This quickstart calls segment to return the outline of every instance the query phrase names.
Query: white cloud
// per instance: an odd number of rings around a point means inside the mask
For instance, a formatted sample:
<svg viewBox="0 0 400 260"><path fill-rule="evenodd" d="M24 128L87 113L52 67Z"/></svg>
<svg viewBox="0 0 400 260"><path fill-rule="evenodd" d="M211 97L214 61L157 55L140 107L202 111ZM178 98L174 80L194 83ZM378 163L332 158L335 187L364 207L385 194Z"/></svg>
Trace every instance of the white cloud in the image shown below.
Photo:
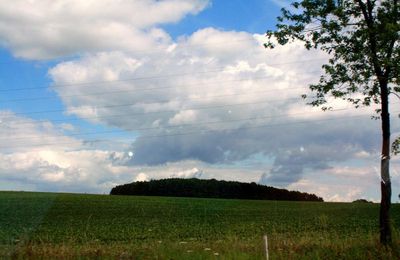
<svg viewBox="0 0 400 260"><path fill-rule="evenodd" d="M302 179L297 182L290 184L287 188L290 190L298 190L304 192L312 193L323 198L326 202L350 202L361 198L365 198L369 199L369 197L365 197L368 193L361 187L353 185L347 184L325 183L321 183L321 181L317 180Z"/></svg>
<svg viewBox="0 0 400 260"><path fill-rule="evenodd" d="M262 47L263 37L242 32L231 32L220 31L213 28L206 28L179 39L168 52L139 53L133 54L121 52L103 52L72 61L60 63L48 72L54 81L55 90L67 106L68 113L84 117L91 117L94 122L99 122L129 130L153 126L164 127L172 125L228 120L233 122L237 119L259 117L258 123L272 121L263 119L267 116L280 115L293 112L289 107L294 104L305 107L299 95L306 91L306 83L310 77L315 77L315 72L325 56L316 51L313 56L321 60L301 64L300 60L308 60L309 53L305 52L298 43L267 51ZM239 121L224 126L235 127L252 124L258 121ZM221 124L203 124L201 128L220 129ZM108 117L115 114L138 115L133 117ZM197 109L211 106L219 109ZM231 103L243 105L229 107ZM146 116L139 115L146 112ZM291 60L286 60L289 55Z"/></svg>
<svg viewBox="0 0 400 260"><path fill-rule="evenodd" d="M68 191L91 192L108 192L112 184L117 183L128 182L134 178L129 168L112 164L110 157L110 152L97 150L85 150L64 152L51 150L45 150L45 148L41 148L33 151L5 154L0 153L1 170L0 179L3 181L13 181L19 183L20 186L30 187L30 189L46 191Z"/></svg>
<svg viewBox="0 0 400 260"><path fill-rule="evenodd" d="M0 111L0 119L1 123L0 132L0 140L2 145L0 148L3 151L10 151L14 152L19 151L24 151L26 146L29 146L32 150L46 148L52 149L52 144L57 143L57 149L63 150L74 149L81 146L81 141L68 137L63 134L65 127L63 124L59 126L54 124L49 121L36 121L29 118L15 115L13 112L7 111ZM10 142L3 142L6 140L10 140Z"/></svg>
<svg viewBox="0 0 400 260"><path fill-rule="evenodd" d="M65 125L55 125L48 121L37 121L6 111L0 111L0 116L2 123L0 130L0 138L2 145L0 149L0 179L4 182L10 182L21 189L28 189L54 191L75 191L98 192L107 192L112 182L117 183L132 178L128 167L113 164L112 155L117 153L117 157L123 158L122 153L96 149L90 146L86 146L83 141L64 134Z"/></svg>
<svg viewBox="0 0 400 260"><path fill-rule="evenodd" d="M191 123L195 123L197 119L197 111L191 110L184 110L186 111L181 111L177 114L175 114L173 118L169 119L169 124L174 125L184 124Z"/></svg>
<svg viewBox="0 0 400 260"><path fill-rule="evenodd" d="M195 167L196 168L194 168L187 170L176 172L171 175L171 178L201 178L203 174L202 170L199 169Z"/></svg>
<svg viewBox="0 0 400 260"><path fill-rule="evenodd" d="M137 182L142 182L147 181L149 180L149 176L144 173L140 173L135 177L134 181Z"/></svg>
<svg viewBox="0 0 400 260"><path fill-rule="evenodd" d="M373 160L370 158L359 159L348 162L342 162L330 168L318 171L308 171L302 175L302 178L296 181L285 187L292 190L296 190L313 193L324 198L325 201L338 202L350 202L359 199L366 199L372 201L377 202L380 197L380 181L379 156ZM397 166L394 162L391 169L392 177L392 201L398 201L397 196L400 191L399 189L400 177L396 170Z"/></svg>
<svg viewBox="0 0 400 260"><path fill-rule="evenodd" d="M121 49L132 51L142 51L150 47L155 48L170 41L169 36L156 26L161 24L177 22L187 15L196 14L208 6L208 0L167 0L163 1L149 0L137 0L133 1L127 0L116 1L112 0L42 0L38 1L26 0L9 1L4 0L0 2L0 43L7 48L11 49L15 56L30 59L45 59L86 52Z"/></svg>

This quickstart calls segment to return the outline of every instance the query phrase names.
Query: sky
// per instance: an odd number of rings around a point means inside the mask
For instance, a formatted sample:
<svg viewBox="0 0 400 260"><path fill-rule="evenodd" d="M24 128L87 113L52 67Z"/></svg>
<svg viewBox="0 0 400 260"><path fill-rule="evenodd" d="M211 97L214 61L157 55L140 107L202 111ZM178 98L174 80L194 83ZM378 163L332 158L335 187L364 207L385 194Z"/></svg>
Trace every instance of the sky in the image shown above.
<svg viewBox="0 0 400 260"><path fill-rule="evenodd" d="M307 85L317 82L322 72L321 67L330 57L319 50L307 51L299 41L270 50L262 46L266 41L265 32L274 28L281 8L290 2L278 0L213 0L86 0L0 0L0 190L18 190L89 193L108 193L113 186L130 182L173 177L230 180L256 183L313 193L329 201L350 201L361 198L378 201L380 197L380 179L379 174L381 137L379 120L371 120L374 108L355 108L343 101L328 98L332 111L324 112L307 104L300 95L311 94ZM398 201L400 178L400 160L398 156L391 159L393 201ZM400 135L398 99L391 98L392 136Z"/></svg>

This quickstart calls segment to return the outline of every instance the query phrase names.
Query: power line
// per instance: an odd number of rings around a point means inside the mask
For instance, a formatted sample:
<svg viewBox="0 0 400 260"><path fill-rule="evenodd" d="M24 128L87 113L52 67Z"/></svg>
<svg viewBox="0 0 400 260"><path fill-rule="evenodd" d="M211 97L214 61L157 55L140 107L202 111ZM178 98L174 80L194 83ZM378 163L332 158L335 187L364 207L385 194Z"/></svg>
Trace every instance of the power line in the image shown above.
<svg viewBox="0 0 400 260"><path fill-rule="evenodd" d="M164 110L148 112L138 113L130 113L118 114L103 116L98 116L84 117L64 119L56 119L36 120L35 123L47 122L51 121L52 123L57 122L66 122L93 119L108 118L130 116L145 116L151 114L173 113L176 112L192 110L205 110L219 108L248 105L255 105L268 103L272 103L284 101L295 100L301 100L301 96L296 98L290 98L270 100L266 100L254 102L237 103L220 105L210 106L191 107L177 110ZM31 122L16 122L10 121L15 125L15 124L19 125L32 124ZM223 95L226 96L233 96L231 95ZM6 118L12 118L11 116ZM4 118L1 119L4 120ZM131 105L133 104L128 104Z"/></svg>
<svg viewBox="0 0 400 260"><path fill-rule="evenodd" d="M296 100L300 101L303 100L301 97L297 97L293 98L276 99L239 103L226 104L220 105L204 106L196 107L198 106L182 108L175 110L161 110L149 112L129 113L116 114L100 116L93 116L73 118L59 119L47 119L37 120L33 123L45 123L51 121L52 123L57 122L70 122L74 121L95 119L108 118L130 116L144 116L152 114L172 113L176 112L192 110L204 110L237 106L250 105L255 105L269 103L273 103L285 101ZM227 97L242 96L240 97L247 96L257 94L267 93L272 91L275 89L269 89L267 90L254 92L252 93L241 93L222 95L208 96L208 98L218 98ZM59 112L63 112L64 108L59 110L49 110L37 111L22 113L13 113L13 115L46 114L45 113ZM3 123L10 122L14 125L31 125L33 122L18 122L20 121L13 122L14 117L12 116L0 118L3 120ZM114 105L102 106L96 106L95 109L102 108L127 107L136 105L138 103L129 103L127 104ZM159 100L158 104L163 103L167 103L171 101L169 98L164 100ZM78 111L82 108L78 108L76 109L71 109L68 111ZM140 103L141 105L146 104L154 104L154 102L150 102L146 103ZM204 98L192 98L192 100L201 100ZM284 89L286 90L293 89L299 89L296 87ZM6 121L10 119L12 121Z"/></svg>
<svg viewBox="0 0 400 260"><path fill-rule="evenodd" d="M191 72L179 73L174 73L163 75L159 75L145 76L130 78L114 80L100 81L91 81L76 83L59 84L51 87L52 89L63 88L74 86L96 86L102 84L106 84L124 82L136 81L158 79L177 77L191 75L197 75L213 73L220 72L227 72L236 71L240 69L231 69L227 70L225 65L224 67L220 67L214 70L206 71ZM319 58L317 59L311 59L299 61L285 62L279 63L265 64L268 66L275 66L282 65L303 63L315 61L326 60L325 58ZM5 92L26 90L45 89L49 88L46 86L44 87L31 87L27 88L5 89L0 89L0 92Z"/></svg>
<svg viewBox="0 0 400 260"><path fill-rule="evenodd" d="M245 92L247 93L237 93L233 94L219 95L207 96L207 98L219 98L223 97L244 96L248 96L256 94L267 93L277 89L268 89L266 90L253 92L251 93ZM27 112L14 113L14 115L20 115L41 114L49 113L62 112L66 110L64 109L58 109L56 110L46 110ZM114 105L96 106L91 108L97 109L100 108L107 108L122 107L133 106L137 104L136 101L135 103L131 103ZM177 101L175 100L167 99L165 100L159 100L159 102L143 102L139 104L153 104L168 103L171 101ZM191 102L193 100L202 100L205 98L203 97L199 97L197 98L191 98ZM79 111L83 108L79 107L75 109L70 109L67 111ZM286 90L301 89L298 87L292 87L294 88L289 88L283 89L281 90ZM274 101L283 101L287 99L280 99L278 100L271 100L271 102ZM7 118L3 118L3 119L14 118L12 117L5 117ZM291 99L293 98L289 98L289 100Z"/></svg>
<svg viewBox="0 0 400 260"><path fill-rule="evenodd" d="M277 126L288 125L304 124L320 122L328 121L341 120L345 119L363 117L367 115L360 115L340 117L320 119L316 120L299 121L283 123L271 124L252 126L236 128L229 128L214 130L207 130L197 131L182 133L171 134L155 135L144 135L139 138L150 138L169 137L178 136L191 135L211 133L215 132L216 133L220 133L221 131L238 130L244 130L262 128L268 128ZM77 141L73 142L65 142L34 144L27 145L25 144L18 144L11 146L0 146L0 149L14 148L19 147L31 147L46 146L61 145L76 144ZM94 140L85 140L84 142L85 144L92 143L109 142L109 139L96 139ZM129 139L114 139L113 142L118 141L134 141ZM393 113L399 113L400 111L397 111ZM397 129L393 131L398 131Z"/></svg>
<svg viewBox="0 0 400 260"><path fill-rule="evenodd" d="M215 121L202 122L187 124L165 126L162 128L175 128L191 126L206 125L235 122L248 121L262 119L289 117L299 115L309 114L309 112L303 112L301 113L296 113L288 115L287 114L283 115L267 116L238 119L223 120ZM77 136L92 135L101 134L118 133L122 133L127 132L127 130L108 130L106 131L99 131L83 133L70 134L69 137L72 136ZM31 140L36 137L39 139L43 138L41 137L33 136L33 135L31 136L27 136L19 138L12 138L8 137L5 139L10 140L22 140L27 139ZM146 128L142 128L130 129L129 131L141 131L154 130L158 130L161 128L159 127L147 127ZM347 107L346 109L342 109L330 110L333 111L340 111L347 110Z"/></svg>
<svg viewBox="0 0 400 260"><path fill-rule="evenodd" d="M300 87L294 87L282 89L280 88L269 88L265 90L259 91L255 91L251 93L245 92L247 93L240 93L221 95L217 95L207 96L207 98L218 98L223 97L242 96L258 94L271 92L277 90L285 90L283 91L305 88L302 86ZM58 109L54 110L44 110L38 111L24 112L16 113L13 115L22 115L43 114L50 113L63 112L66 110L64 109ZM137 102L133 103L132 103L113 105L109 105L90 107L97 109L101 108L105 108L124 107L133 106L137 104ZM177 101L175 100L168 99L164 100L161 100L155 103L158 103L156 104L163 103L167 103L173 101ZM68 109L69 112L74 111L80 111L83 107L79 107L75 109L74 108ZM191 98L191 102L193 100L201 100L205 98L203 97L199 97L197 98ZM142 102L139 104L153 104L156 102Z"/></svg>
<svg viewBox="0 0 400 260"><path fill-rule="evenodd" d="M238 119L221 120L215 121L209 121L201 122L186 124L175 125L165 126L161 128L163 129L177 128L184 127L193 126L206 125L219 124L237 122L250 121L262 119L280 118L284 118L289 117L301 115L310 114L310 112L299 112L301 113L285 114L269 116L262 116L246 118ZM143 128L139 128L126 130L114 130L100 131L81 133L77 133L68 135L68 137L75 136L95 135L99 134L122 133L136 131L141 132L139 131L159 130L161 127L147 127ZM26 136L18 138L11 138L7 137L6 140L23 140L27 139L32 140L32 138L40 139L43 138L34 135ZM342 108L340 109L330 110L333 112L348 110L350 108Z"/></svg>
<svg viewBox="0 0 400 260"><path fill-rule="evenodd" d="M69 55L57 58L39 59L31 60L27 60L19 59L19 61L27 62L37 64L37 63L42 64L49 63L64 62L69 59L77 58L95 54L102 53L109 53L116 52L124 54L139 55L144 54L148 54L169 53L168 49L173 45L178 46L179 43L174 43L170 45L163 49L156 49L137 51L109 49L94 51L96 52L78 52L74 55ZM181 49L188 49L192 47L215 45L230 45L235 44L239 42L250 41L258 41L254 38L248 38L246 39L235 40L231 40L228 42L219 42L196 44L184 45L180 44L179 47ZM15 63L14 61L0 61L0 64L6 64Z"/></svg>
<svg viewBox="0 0 400 260"><path fill-rule="evenodd" d="M275 77L273 76L262 76L264 77L245 78L233 80L227 80L208 83L199 83L184 85L160 87L145 88L131 89L118 90L98 92L93 93L81 94L69 95L61 96L63 98L79 97L94 96L99 96L111 94L115 94L135 92L142 91L149 91L169 89L188 88L195 86L209 86L221 84L226 83L224 84L237 82L254 81L263 80ZM24 98L8 100L0 101L3 103L24 102L27 101L36 101L52 99L57 99L61 97L59 96L48 96L46 97L40 97ZM312 71L308 73L313 73L317 71Z"/></svg>
<svg viewBox="0 0 400 260"><path fill-rule="evenodd" d="M21 59L17 60L20 61L27 62L35 64L43 64L50 63L65 62L72 59L84 57L90 55L101 53L110 53L115 52L124 54L137 55L150 54L169 53L169 49L173 46L177 46L177 48L185 50L190 49L194 47L208 46L213 45L211 46L222 45L227 46L247 41L248 42L252 42L257 43L260 47L263 45L258 42L258 40L253 37L251 39L250 37L245 39L229 40L230 41L208 43L192 44L175 42L169 45L164 48L158 49L145 50L137 51L109 49L100 50L93 52L76 52L76 54L69 55L55 58L44 59L28 60L28 61ZM1 61L0 64L10 64L15 63L15 61Z"/></svg>

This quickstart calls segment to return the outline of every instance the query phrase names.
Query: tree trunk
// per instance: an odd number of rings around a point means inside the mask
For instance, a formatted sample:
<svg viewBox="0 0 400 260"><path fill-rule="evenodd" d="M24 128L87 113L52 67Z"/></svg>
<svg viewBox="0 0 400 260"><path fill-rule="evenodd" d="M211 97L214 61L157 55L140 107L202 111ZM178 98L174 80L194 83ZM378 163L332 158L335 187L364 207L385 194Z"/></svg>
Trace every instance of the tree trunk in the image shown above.
<svg viewBox="0 0 400 260"><path fill-rule="evenodd" d="M391 202L391 184L389 168L390 156L390 124L389 103L388 98L389 94L388 92L387 83L381 83L381 107L382 137L383 137L382 142L381 169L381 194L380 217L380 242L385 245L389 245L392 241L391 236L391 232L390 217L389 213Z"/></svg>

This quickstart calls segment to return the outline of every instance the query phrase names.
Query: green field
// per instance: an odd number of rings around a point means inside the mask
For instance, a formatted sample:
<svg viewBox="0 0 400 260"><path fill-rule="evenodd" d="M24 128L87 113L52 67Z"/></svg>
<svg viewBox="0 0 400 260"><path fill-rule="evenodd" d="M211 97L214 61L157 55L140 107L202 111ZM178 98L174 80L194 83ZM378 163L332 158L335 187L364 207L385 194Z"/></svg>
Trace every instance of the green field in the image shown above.
<svg viewBox="0 0 400 260"><path fill-rule="evenodd" d="M395 240L393 248L384 248L379 245L377 223L380 205L363 203L327 203L207 199L121 196L16 192L0 192L0 258L69 258L156 259L265 259L263 235L268 234L270 259L400 259L398 231L400 224L400 204L393 204L392 211Z"/></svg>

